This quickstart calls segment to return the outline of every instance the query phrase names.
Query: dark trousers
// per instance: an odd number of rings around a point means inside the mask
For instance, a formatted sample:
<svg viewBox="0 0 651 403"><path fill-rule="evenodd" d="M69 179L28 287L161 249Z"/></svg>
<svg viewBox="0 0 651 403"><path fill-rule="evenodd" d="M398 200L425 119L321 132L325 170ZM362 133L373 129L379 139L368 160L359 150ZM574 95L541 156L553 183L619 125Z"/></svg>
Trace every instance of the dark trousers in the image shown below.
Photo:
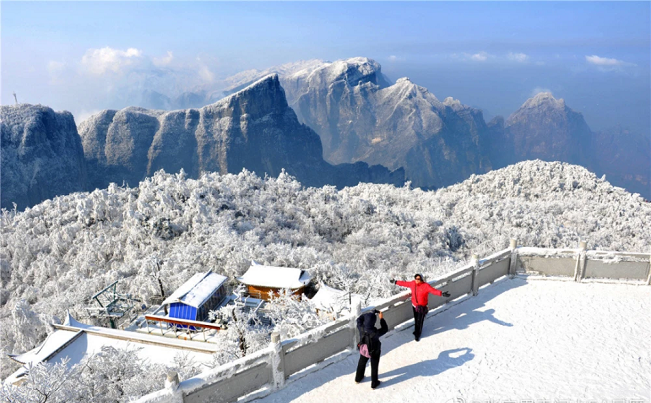
<svg viewBox="0 0 651 403"><path fill-rule="evenodd" d="M414 333L416 338L420 338L422 331L424 320L428 312L428 306L420 306L417 308L412 306L414 316L415 326L415 331Z"/></svg>
<svg viewBox="0 0 651 403"><path fill-rule="evenodd" d="M380 358L380 352L372 354L370 360L371 362L371 386L375 387L379 384L378 373L379 364ZM355 378L355 382L360 382L364 378L365 368L369 359L366 357L360 354Z"/></svg>

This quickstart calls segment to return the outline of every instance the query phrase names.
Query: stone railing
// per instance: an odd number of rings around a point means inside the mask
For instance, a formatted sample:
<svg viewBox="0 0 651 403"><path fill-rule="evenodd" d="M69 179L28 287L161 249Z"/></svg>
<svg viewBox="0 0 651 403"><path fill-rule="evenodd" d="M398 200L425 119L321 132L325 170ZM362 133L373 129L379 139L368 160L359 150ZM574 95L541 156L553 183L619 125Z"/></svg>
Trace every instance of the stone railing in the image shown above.
<svg viewBox="0 0 651 403"><path fill-rule="evenodd" d="M354 351L357 343L356 318L362 312L374 309L382 310L390 330L413 318L409 291L404 291L374 306L363 309L357 308L351 315L311 330L293 339L280 341L278 334L272 334L272 341L269 347L179 383L175 373L169 375L166 389L144 396L137 401L142 403L213 402L230 402L246 396L252 399L262 397L324 366L344 358ZM575 249L518 248L514 239L508 248L482 259L473 254L471 262L453 273L429 282L434 287L450 293L450 298L429 298L429 310L434 309L456 299L477 295L482 287L504 276L528 275L561 276L578 281L601 278L632 281L641 284L651 284L651 253L634 253L587 251L585 242Z"/></svg>

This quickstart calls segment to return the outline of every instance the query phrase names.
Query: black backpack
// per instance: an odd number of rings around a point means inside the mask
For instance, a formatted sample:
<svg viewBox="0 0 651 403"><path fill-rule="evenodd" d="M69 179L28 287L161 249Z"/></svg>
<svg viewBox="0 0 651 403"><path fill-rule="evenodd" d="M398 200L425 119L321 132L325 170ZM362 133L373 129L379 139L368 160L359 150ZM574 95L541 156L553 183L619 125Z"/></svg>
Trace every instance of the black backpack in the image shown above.
<svg viewBox="0 0 651 403"><path fill-rule="evenodd" d="M379 352L379 342L375 339L371 333L367 332L363 332L359 342L358 347L360 349L360 353L368 358L373 354ZM363 349L362 346L366 346L366 349ZM364 353L368 352L368 355L364 354Z"/></svg>

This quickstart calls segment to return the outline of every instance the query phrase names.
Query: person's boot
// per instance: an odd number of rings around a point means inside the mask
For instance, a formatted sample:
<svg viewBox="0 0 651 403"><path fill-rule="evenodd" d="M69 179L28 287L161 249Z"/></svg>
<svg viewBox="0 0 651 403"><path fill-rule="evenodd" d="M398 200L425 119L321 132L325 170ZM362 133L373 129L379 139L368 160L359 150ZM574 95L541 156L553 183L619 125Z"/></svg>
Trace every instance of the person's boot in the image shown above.
<svg viewBox="0 0 651 403"><path fill-rule="evenodd" d="M381 381L377 381L377 383L376 384L372 384L371 387L372 389L376 389L381 383Z"/></svg>

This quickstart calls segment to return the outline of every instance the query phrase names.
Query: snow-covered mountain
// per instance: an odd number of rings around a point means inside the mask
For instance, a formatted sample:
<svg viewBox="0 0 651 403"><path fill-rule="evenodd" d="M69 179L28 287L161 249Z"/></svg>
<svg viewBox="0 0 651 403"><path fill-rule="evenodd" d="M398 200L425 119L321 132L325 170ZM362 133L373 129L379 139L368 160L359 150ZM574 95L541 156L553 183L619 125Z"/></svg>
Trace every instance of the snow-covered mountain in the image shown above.
<svg viewBox="0 0 651 403"><path fill-rule="evenodd" d="M480 138L486 127L480 111L463 105L459 102L450 98L442 102L426 89L413 83L407 78L398 79L395 84L391 84L381 71L379 63L367 58L358 57L315 66L280 78L287 92L289 102L302 122L313 128L321 137L324 149L324 159L334 163L362 161L372 164L381 164L392 169L403 167L409 180L416 186L429 187L440 187L461 181L471 174L488 170L488 160L479 153Z"/></svg>
<svg viewBox="0 0 651 403"><path fill-rule="evenodd" d="M55 112L46 106L22 104L0 107L2 154L1 179L2 192L1 207L11 209L14 202L20 210L36 204L46 199L87 189L86 169L82 146L73 117L69 112Z"/></svg>
<svg viewBox="0 0 651 403"><path fill-rule="evenodd" d="M161 291L152 270L159 267L165 290L169 293L195 273L209 268L232 278L244 273L252 260L265 264L309 269L316 280L337 288L377 297L389 296L393 291L387 279L420 272L427 276L441 275L474 252L482 256L507 246L510 238L517 238L521 245L547 247L577 247L579 240L586 240L590 249L646 252L651 241L651 203L612 185L579 166L555 162L527 161L482 175L473 176L459 184L433 192L389 185L363 184L338 190L333 187L306 188L286 174L262 179L249 172L221 175L215 172L196 179L159 172L132 188L111 186L107 189L58 197L39 204L24 212L2 212L0 264L0 343L4 352L26 351L46 335L48 321L70 309L75 317L83 317L83 307L94 293L118 279L122 288L147 303ZM22 326L27 308L35 311L29 326ZM20 311L14 309L22 299L28 304Z"/></svg>
<svg viewBox="0 0 651 403"><path fill-rule="evenodd" d="M183 108L206 105L243 88L271 73L278 74L289 104L295 111L300 121L315 130L321 138L325 159L331 163L364 162L386 166L392 169L403 167L409 180L416 186L434 188L459 182L474 173L481 173L521 161L535 158L579 164L600 174L606 174L613 182L651 198L651 172L644 164L651 159L651 146L645 146L649 137L640 136L634 143L619 146L618 157L604 154L598 144L612 144L612 135L602 132L593 134L581 114L568 107L562 99L556 99L549 93L541 93L528 100L505 121L499 116L486 124L480 110L450 98L441 102L426 89L403 77L393 84L382 72L379 63L363 56L333 62L312 60L289 63L262 70L247 70L220 81L214 88L185 93L181 97L166 100L159 94L148 94L149 104L165 109ZM622 140L627 141L632 136L624 136Z"/></svg>
<svg viewBox="0 0 651 403"><path fill-rule="evenodd" d="M497 166L505 166L519 161L538 158L550 161L561 161L584 166L594 171L597 162L594 154L593 135L582 115L568 107L563 99L555 99L551 93L542 92L536 95L528 100L506 120L503 136L499 144L509 144L513 152L509 154L491 154L491 161Z"/></svg>

